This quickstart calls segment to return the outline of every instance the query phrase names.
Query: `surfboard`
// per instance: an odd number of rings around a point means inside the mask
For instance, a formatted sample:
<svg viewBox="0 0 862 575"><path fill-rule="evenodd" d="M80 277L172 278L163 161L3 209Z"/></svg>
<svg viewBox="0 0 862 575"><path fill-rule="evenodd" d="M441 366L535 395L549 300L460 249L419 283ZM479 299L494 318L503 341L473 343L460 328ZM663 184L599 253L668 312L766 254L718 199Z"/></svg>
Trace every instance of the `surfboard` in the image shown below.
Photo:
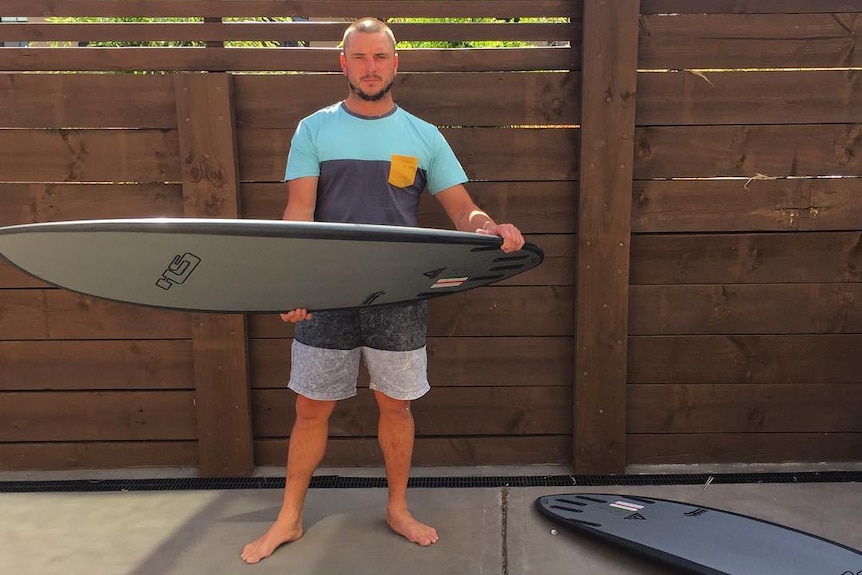
<svg viewBox="0 0 862 575"><path fill-rule="evenodd" d="M0 254L12 264L50 284L105 299L177 310L224 312L281 312L301 307L312 311L395 304L451 294L501 281L540 265L545 254L533 243L512 254L500 251L501 238L483 234L410 227L334 223L182 218L147 218L141 219L87 220L18 225L0 228Z"/></svg>
<svg viewBox="0 0 862 575"><path fill-rule="evenodd" d="M536 501L537 510L552 520L585 535L692 573L703 575L854 575L862 571L862 552L811 534L749 516L697 505L662 499L602 493L574 493L539 497Z"/></svg>

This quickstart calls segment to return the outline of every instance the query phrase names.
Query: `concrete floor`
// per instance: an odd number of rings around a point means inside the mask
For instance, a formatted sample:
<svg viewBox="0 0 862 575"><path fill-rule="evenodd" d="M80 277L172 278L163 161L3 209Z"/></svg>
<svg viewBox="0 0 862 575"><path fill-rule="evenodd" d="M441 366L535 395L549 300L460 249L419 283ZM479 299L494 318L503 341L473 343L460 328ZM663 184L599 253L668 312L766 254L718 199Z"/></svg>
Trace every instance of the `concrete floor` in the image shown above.
<svg viewBox="0 0 862 575"><path fill-rule="evenodd" d="M312 489L307 500L304 537L255 566L245 566L238 556L243 545L261 534L276 516L281 500L280 489L69 493L0 493L0 575L211 575L241 573L307 575L463 574L524 575L528 574L675 575L680 572L626 554L553 525L533 509L534 499L545 494L594 492L619 493L678 500L750 515L819 535L862 550L859 514L862 507L862 484L853 483L764 484L585 487L415 488L409 492L414 516L438 528L441 540L431 548L420 548L391 533L384 520L386 489ZM0 481L86 477L86 471L76 476L52 474L0 474ZM424 476L476 476L475 470L418 470ZM490 470L487 475L551 474L545 469ZM381 472L354 470L352 474L369 478ZM278 470L261 470L258 475L278 477ZM131 478L127 471L114 473L114 477ZM112 473L89 473L104 479Z"/></svg>

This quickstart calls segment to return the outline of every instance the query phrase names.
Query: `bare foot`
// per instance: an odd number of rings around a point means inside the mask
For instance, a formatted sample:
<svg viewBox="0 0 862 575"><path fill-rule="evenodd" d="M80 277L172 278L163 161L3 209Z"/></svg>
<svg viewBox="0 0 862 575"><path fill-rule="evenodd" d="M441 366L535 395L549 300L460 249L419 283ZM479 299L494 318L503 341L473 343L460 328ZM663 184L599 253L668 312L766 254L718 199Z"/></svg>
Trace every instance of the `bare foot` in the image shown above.
<svg viewBox="0 0 862 575"><path fill-rule="evenodd" d="M392 530L401 535L410 541L421 546L429 546L437 542L438 538L437 530L414 519L408 510L398 511L389 510L387 514L387 522Z"/></svg>
<svg viewBox="0 0 862 575"><path fill-rule="evenodd" d="M299 521L282 521L280 517L263 536L245 546L241 554L241 558L248 564L255 564L268 557L281 545L298 540L303 534L301 518Z"/></svg>

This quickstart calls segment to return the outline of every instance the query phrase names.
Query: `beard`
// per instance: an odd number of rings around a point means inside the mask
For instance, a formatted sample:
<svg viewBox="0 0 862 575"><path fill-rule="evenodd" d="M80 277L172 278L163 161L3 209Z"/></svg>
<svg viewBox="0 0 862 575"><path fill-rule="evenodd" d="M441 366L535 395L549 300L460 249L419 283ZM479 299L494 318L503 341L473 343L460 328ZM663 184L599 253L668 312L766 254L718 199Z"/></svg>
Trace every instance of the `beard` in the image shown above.
<svg viewBox="0 0 862 575"><path fill-rule="evenodd" d="M348 79L348 82L350 89L356 96L365 101L374 102L381 100L385 95L389 93L393 86L394 80L385 85L379 92L372 94L364 91L359 87L355 85Z"/></svg>

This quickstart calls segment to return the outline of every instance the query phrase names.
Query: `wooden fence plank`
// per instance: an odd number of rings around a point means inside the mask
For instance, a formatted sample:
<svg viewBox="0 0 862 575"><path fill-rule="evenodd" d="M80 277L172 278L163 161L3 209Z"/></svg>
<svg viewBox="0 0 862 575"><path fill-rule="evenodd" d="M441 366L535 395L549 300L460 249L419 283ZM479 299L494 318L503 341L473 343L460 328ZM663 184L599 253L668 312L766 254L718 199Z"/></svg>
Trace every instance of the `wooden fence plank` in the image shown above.
<svg viewBox="0 0 862 575"><path fill-rule="evenodd" d="M862 7L854 0L642 0L642 14L689 14L742 13L775 14L798 13L857 12L862 12Z"/></svg>
<svg viewBox="0 0 862 575"><path fill-rule="evenodd" d="M111 341L0 341L0 390L4 391L146 389L192 389L194 382L193 375L191 342L184 340L153 341L149 340Z"/></svg>
<svg viewBox="0 0 862 575"><path fill-rule="evenodd" d="M862 49L856 40L862 25L862 14L831 13L824 8L820 14L787 14L647 15L642 18L639 57L639 68L644 69L733 69L858 67L862 61Z"/></svg>
<svg viewBox="0 0 862 575"><path fill-rule="evenodd" d="M718 71L701 72L679 71L640 74L638 80L637 124L641 126L675 125L799 124L854 123L862 116L862 73L858 70L794 70L750 72Z"/></svg>
<svg viewBox="0 0 862 575"><path fill-rule="evenodd" d="M638 128L634 177L639 180L692 177L755 177L760 174L770 177L801 176L858 176L862 171L862 123L809 126L719 126Z"/></svg>
<svg viewBox="0 0 862 575"><path fill-rule="evenodd" d="M466 185L477 204L499 221L514 222L522 232L529 234L575 234L578 226L578 184L574 181L531 181L510 182L470 182ZM439 228L451 228L452 224L437 202L424 195L420 203L420 225Z"/></svg>
<svg viewBox="0 0 862 575"><path fill-rule="evenodd" d="M632 243L631 285L747 283L841 283L862 281L862 232L851 232L815 233L789 233L749 234L669 235L635 236Z"/></svg>
<svg viewBox="0 0 862 575"><path fill-rule="evenodd" d="M5 340L82 339L187 339L191 337L191 327L186 313L162 310L100 300L58 289L5 289L0 300L0 332Z"/></svg>
<svg viewBox="0 0 862 575"><path fill-rule="evenodd" d="M31 471L65 469L109 469L155 467L173 468L194 466L197 462L196 441L133 441L101 442L89 441L80 443L72 442L50 442L0 443L0 471Z"/></svg>
<svg viewBox="0 0 862 575"><path fill-rule="evenodd" d="M428 376L433 387L526 386L571 386L571 364L573 360L571 339L563 337L466 337L452 338L430 337L427 342L428 362ZM249 343L250 369L253 389L284 389L289 376L291 339L252 339ZM369 375L363 369L359 378L359 387L368 387Z"/></svg>
<svg viewBox="0 0 862 575"><path fill-rule="evenodd" d="M768 384L772 383L803 384L853 384L862 381L862 354L858 353L862 345L862 334L821 334L817 335L796 335L662 336L658 337L638 336L629 338L629 363L628 380L630 384L726 384L737 383Z"/></svg>
<svg viewBox="0 0 862 575"><path fill-rule="evenodd" d="M775 180L757 179L650 181L638 181L634 183L632 214L634 232L713 232L858 230L862 215L862 178L779 179Z"/></svg>
<svg viewBox="0 0 862 575"><path fill-rule="evenodd" d="M582 135L580 153L581 192L579 196L577 313L572 315L576 324L576 341L573 462L576 473L622 473L625 468L625 381L629 252L631 225L632 164L637 73L637 42L639 0L625 0L612 3L586 0L584 7L584 56L582 87Z"/></svg>
<svg viewBox="0 0 862 575"><path fill-rule="evenodd" d="M118 392L101 391L86 394L57 392L5 392L0 407L0 442L37 441L173 440L186 440L195 438L194 395L188 391L150 391Z"/></svg>
<svg viewBox="0 0 862 575"><path fill-rule="evenodd" d="M476 203L498 220L514 222L526 234L570 234L577 230L577 183L573 181L522 181L518 182L469 182L467 186ZM282 183L246 183L241 186L242 217L256 219L280 219L285 207L287 195L286 185ZM452 225L439 203L426 193L420 201L420 226L451 230Z"/></svg>
<svg viewBox="0 0 862 575"><path fill-rule="evenodd" d="M492 3L485 0L444 0L404 2L397 0L354 0L347 5L341 0L295 0L288 2L277 0L221 0L216 3L205 0L160 0L156 2L129 2L125 0L77 0L73 3L50 0L4 0L7 13L25 16L174 17L290 17L294 16L313 17L362 17L355 14L377 14L381 16L420 17L439 17L442 13L449 17L477 17L576 16L581 7L580 1L560 0L496 0Z"/></svg>
<svg viewBox="0 0 862 575"><path fill-rule="evenodd" d="M175 182L179 180L179 152L176 132L171 130L34 130L0 129L0 149L4 150L3 180L14 182Z"/></svg>
<svg viewBox="0 0 862 575"><path fill-rule="evenodd" d="M629 385L628 390L628 428L630 433L765 433L862 432L862 419L858 418L862 404L862 382L854 384L776 384L760 385L756 384L642 385Z"/></svg>
<svg viewBox="0 0 862 575"><path fill-rule="evenodd" d="M0 202L18 208L0 211L0 225L10 225L54 221L84 219L138 217L181 217L183 213L182 189L180 185L155 183L147 184L70 184L36 183L26 184L0 183Z"/></svg>
<svg viewBox="0 0 862 575"><path fill-rule="evenodd" d="M549 336L572 335L571 315L566 316L568 312L574 313L573 304L574 289L566 286L520 287L492 287L429 301L429 322L428 331L429 335L462 336L480 336L490 333L498 336L511 335L526 335Z"/></svg>
<svg viewBox="0 0 862 575"><path fill-rule="evenodd" d="M862 331L862 283L845 283L841 284L793 284L678 286L633 286L631 290L631 310L630 335L656 335L779 334L852 333Z"/></svg>
<svg viewBox="0 0 862 575"><path fill-rule="evenodd" d="M429 302L429 318L428 335L434 337L448 337L481 336L492 334L497 337L514 336L528 336L549 337L573 335L573 326L570 319L574 313L573 295L575 290L569 286L501 287L491 286L441 298L432 298ZM278 315L256 314L249 317L249 337L257 339L292 337L292 328L280 320Z"/></svg>
<svg viewBox="0 0 862 575"><path fill-rule="evenodd" d="M155 49L150 47L96 48L68 48L28 47L24 48L4 48L0 53L0 71L18 72L29 71L73 71L92 72L115 71L207 71L338 72L338 48L208 48L199 47ZM448 49L413 49L400 51L399 70L404 72L577 70L581 61L577 48L560 46L543 48L537 47L499 49L489 48L476 48L468 50Z"/></svg>
<svg viewBox="0 0 862 575"><path fill-rule="evenodd" d="M413 402L411 409L415 414L417 436L439 436L502 435L509 436L563 434L571 432L570 402L573 389L569 386L439 387L420 400ZM255 437L259 439L288 436L295 420L295 393L286 389L254 390L253 396ZM366 388L360 390L356 397L341 402L330 419L329 436L357 437L377 435L377 413L373 392ZM484 408L477 409L477 404Z"/></svg>
<svg viewBox="0 0 862 575"><path fill-rule="evenodd" d="M3 102L0 112L0 127L7 128L153 128L168 129L177 127L172 82L169 77L161 75L102 75L96 74L40 75L0 74L0 98Z"/></svg>
<svg viewBox="0 0 862 575"><path fill-rule="evenodd" d="M199 442L198 455L201 473L206 476L249 476L254 468L247 349L246 318L238 314L196 314L191 315L196 415ZM182 74L174 77L182 170L184 213L187 217L237 218L240 214L237 145L234 120L233 86L230 76L225 74Z"/></svg>
<svg viewBox="0 0 862 575"><path fill-rule="evenodd" d="M161 41L184 42L255 42L278 43L284 47L290 42L340 42L347 24L343 22L266 22L258 21L246 23L223 22L218 18L213 21L173 23L169 22L123 23L65 23L5 24L4 40L14 42L77 42L90 43L113 42L148 42ZM398 41L434 41L457 42L498 41L548 42L577 40L580 34L580 26L576 23L510 23L499 21L488 23L463 22L455 24L413 23L392 23L391 27Z"/></svg>
<svg viewBox="0 0 862 575"><path fill-rule="evenodd" d="M821 462L859 461L862 451L862 433L717 433L713 434L634 434L627 437L630 464L690 464L706 462L717 463Z"/></svg>
<svg viewBox="0 0 862 575"><path fill-rule="evenodd" d="M9 288L32 288L37 287L39 288L48 287L48 284L34 277L29 275L11 264L4 261L0 261L0 289Z"/></svg>
<svg viewBox="0 0 862 575"><path fill-rule="evenodd" d="M471 179L499 181L536 180L573 180L578 178L578 148L580 137L578 129L514 128L501 129L481 128L443 128L443 132ZM240 176L243 182L279 182L283 180L287 154L293 131L281 129L263 130L241 130L237 131L240 154Z"/></svg>
<svg viewBox="0 0 862 575"><path fill-rule="evenodd" d="M567 435L550 436L417 438L412 461L414 467L431 466L519 465L542 464L569 464L571 455L571 437ZM382 466L383 462L377 440L370 438L333 438L329 442L322 466ZM265 439L255 441L255 459L262 465L284 466L286 459L287 439Z"/></svg>
<svg viewBox="0 0 862 575"><path fill-rule="evenodd" d="M393 90L398 105L429 122L443 126L573 125L579 124L580 83L578 74L570 72L510 73L441 72L433 74L398 73ZM266 128L294 128L302 118L342 97L347 89L341 74L293 75L272 76L240 75L235 78L237 106L237 125L243 129ZM290 98L274 99L272 93L290 94ZM492 92L497 96L489 102L488 92ZM451 97L453 93L459 94L457 99Z"/></svg>

